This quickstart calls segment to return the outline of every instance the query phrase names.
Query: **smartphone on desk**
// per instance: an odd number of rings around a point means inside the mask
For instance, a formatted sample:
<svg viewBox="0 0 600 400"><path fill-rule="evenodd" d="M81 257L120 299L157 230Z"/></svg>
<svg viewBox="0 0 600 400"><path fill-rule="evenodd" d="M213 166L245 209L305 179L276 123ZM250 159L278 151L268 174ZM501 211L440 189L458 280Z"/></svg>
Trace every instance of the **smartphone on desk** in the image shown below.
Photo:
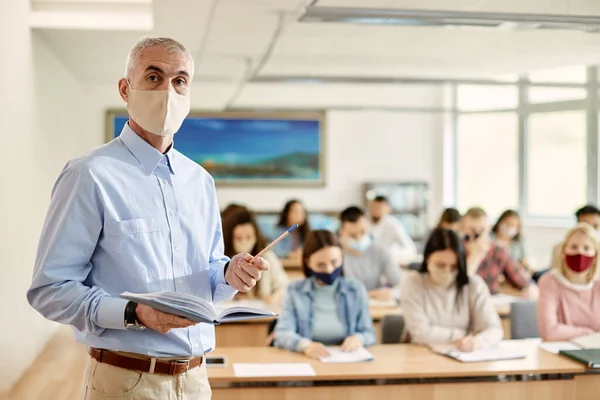
<svg viewBox="0 0 600 400"><path fill-rule="evenodd" d="M222 356L210 356L205 358L207 359L205 360L207 368L217 368L221 367L222 368L226 366L226 357Z"/></svg>

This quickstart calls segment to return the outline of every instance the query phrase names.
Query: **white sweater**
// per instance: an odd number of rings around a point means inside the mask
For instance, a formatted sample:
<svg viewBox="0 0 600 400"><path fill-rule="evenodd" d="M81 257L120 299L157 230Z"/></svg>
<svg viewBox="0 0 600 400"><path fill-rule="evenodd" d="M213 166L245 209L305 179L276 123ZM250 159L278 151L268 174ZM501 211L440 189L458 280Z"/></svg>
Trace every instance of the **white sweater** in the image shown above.
<svg viewBox="0 0 600 400"><path fill-rule="evenodd" d="M411 271L406 273L402 281L401 302L406 328L412 342L419 344L450 343L464 337L470 333L474 334L477 344L477 348L484 348L498 343L503 337L503 331L499 316L491 301L489 290L482 278L477 275L470 276L468 285L464 286L460 299L456 302L456 285L445 288L430 283L428 274Z"/></svg>

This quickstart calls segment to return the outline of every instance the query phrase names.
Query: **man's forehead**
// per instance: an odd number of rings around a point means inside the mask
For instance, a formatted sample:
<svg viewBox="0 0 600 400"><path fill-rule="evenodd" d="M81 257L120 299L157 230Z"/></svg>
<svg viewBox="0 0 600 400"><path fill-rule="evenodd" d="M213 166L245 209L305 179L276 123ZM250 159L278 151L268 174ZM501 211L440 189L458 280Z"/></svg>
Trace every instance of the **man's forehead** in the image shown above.
<svg viewBox="0 0 600 400"><path fill-rule="evenodd" d="M166 72L176 73L179 71L184 71L191 75L191 61L188 55L183 53L170 51L159 47L153 47L142 50L139 59L138 67L145 71L146 70L153 66L157 67Z"/></svg>

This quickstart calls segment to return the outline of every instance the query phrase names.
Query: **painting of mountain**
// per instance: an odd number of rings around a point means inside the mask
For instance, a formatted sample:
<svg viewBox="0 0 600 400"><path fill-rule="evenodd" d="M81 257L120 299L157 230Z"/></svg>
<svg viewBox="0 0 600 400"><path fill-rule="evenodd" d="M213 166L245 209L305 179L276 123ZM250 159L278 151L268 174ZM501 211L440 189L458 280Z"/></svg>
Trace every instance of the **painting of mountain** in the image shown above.
<svg viewBox="0 0 600 400"><path fill-rule="evenodd" d="M213 177L217 184L252 186L295 186L299 185L320 186L324 185L323 158L323 115L319 113L286 113L276 114L224 112L225 113L196 113L190 114L174 137L174 144L176 149L206 169ZM108 117L112 132L112 138L118 136L127 120L126 115L114 113Z"/></svg>

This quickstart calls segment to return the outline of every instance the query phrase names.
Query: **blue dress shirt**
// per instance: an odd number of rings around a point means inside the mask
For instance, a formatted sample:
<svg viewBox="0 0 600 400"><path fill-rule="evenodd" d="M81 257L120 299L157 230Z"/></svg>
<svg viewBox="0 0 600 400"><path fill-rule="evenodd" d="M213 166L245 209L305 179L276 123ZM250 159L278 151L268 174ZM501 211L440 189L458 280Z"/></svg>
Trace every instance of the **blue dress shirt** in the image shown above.
<svg viewBox="0 0 600 400"><path fill-rule="evenodd" d="M39 243L32 284L27 294L29 303L48 319L73 326L76 339L92 347L157 356L199 356L215 348L214 326L207 324L199 324L188 328L174 329L165 334L148 329L141 331L125 330L124 312L127 301L118 297L124 291L139 293L166 291L186 292L216 302L230 299L236 292L224 280L224 266L229 260L224 254L220 215L213 179L204 169L171 147L164 155L144 141L126 124L118 138L82 157L68 162L53 188L50 205Z"/></svg>

